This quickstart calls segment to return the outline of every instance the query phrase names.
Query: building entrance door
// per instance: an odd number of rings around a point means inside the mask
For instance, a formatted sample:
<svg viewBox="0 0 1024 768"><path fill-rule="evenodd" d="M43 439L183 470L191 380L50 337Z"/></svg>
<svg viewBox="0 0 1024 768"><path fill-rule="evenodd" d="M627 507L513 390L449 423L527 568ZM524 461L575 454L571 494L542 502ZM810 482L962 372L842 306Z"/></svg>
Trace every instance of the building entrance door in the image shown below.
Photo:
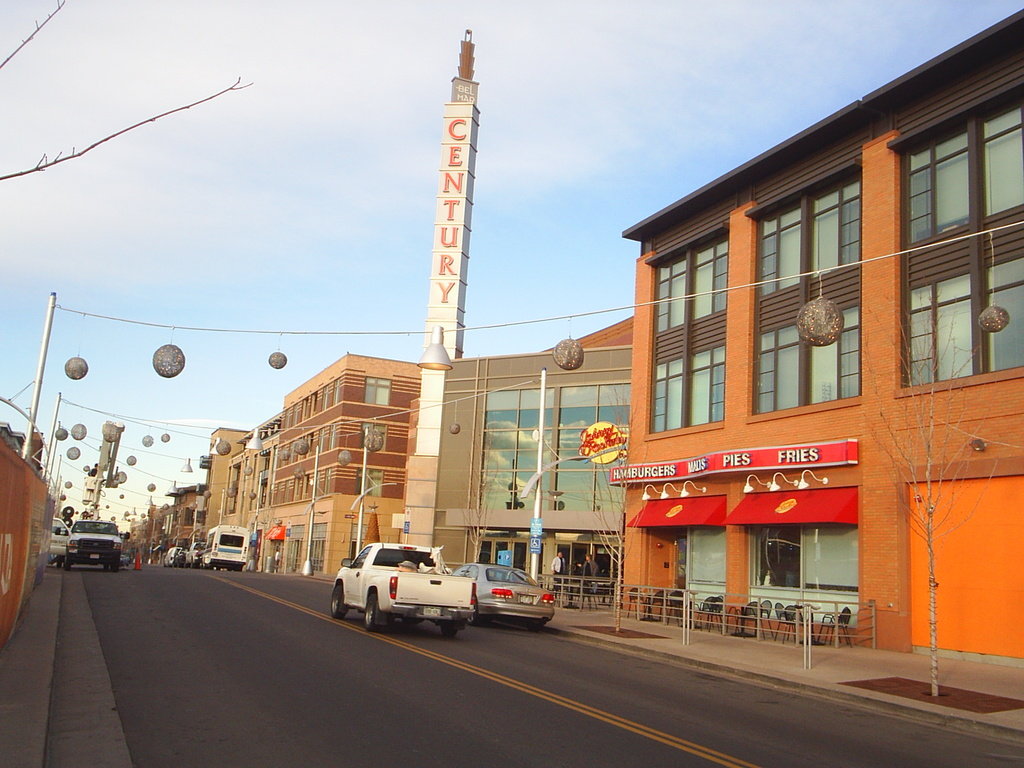
<svg viewBox="0 0 1024 768"><path fill-rule="evenodd" d="M687 552L688 548L688 541L685 531L676 541L676 558L675 587L678 589L686 589Z"/></svg>

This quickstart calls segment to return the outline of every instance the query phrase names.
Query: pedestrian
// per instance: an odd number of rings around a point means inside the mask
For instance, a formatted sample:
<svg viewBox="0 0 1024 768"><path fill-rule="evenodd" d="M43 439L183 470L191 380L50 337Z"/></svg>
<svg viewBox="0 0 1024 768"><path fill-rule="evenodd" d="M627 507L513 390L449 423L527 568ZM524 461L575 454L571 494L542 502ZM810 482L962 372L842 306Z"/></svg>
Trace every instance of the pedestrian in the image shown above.
<svg viewBox="0 0 1024 768"><path fill-rule="evenodd" d="M556 577L560 576L565 573L565 559L562 551L558 550L552 562L551 567L552 574Z"/></svg>
<svg viewBox="0 0 1024 768"><path fill-rule="evenodd" d="M275 573L280 573L281 552L280 548L275 550L274 557L274 569Z"/></svg>
<svg viewBox="0 0 1024 768"><path fill-rule="evenodd" d="M596 561L593 559L591 554L587 554L581 568L582 572L582 576L585 580L583 586L586 592L593 594L597 594L597 583L593 581L586 581L586 579L598 577L598 567Z"/></svg>

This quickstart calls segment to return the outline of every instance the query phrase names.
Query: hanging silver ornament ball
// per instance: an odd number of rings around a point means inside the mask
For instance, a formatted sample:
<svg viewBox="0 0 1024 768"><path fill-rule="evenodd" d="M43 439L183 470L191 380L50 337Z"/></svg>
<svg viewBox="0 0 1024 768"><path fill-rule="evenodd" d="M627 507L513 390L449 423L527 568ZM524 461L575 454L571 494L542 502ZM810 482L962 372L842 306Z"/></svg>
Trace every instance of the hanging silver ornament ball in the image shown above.
<svg viewBox="0 0 1024 768"><path fill-rule="evenodd" d="M278 351L271 354L268 359L268 362L271 367L275 369L282 369L287 363L287 359L286 355Z"/></svg>
<svg viewBox="0 0 1024 768"><path fill-rule="evenodd" d="M165 503L160 507L161 511L165 511L169 509L169 505Z"/></svg>
<svg viewBox="0 0 1024 768"><path fill-rule="evenodd" d="M346 466L351 463L352 459L352 453L346 449L339 452L337 461L340 466Z"/></svg>
<svg viewBox="0 0 1024 768"><path fill-rule="evenodd" d="M978 318L978 323L982 330L989 333L997 333L1006 328L1010 321L1010 317L1009 313L1005 308L995 305L990 305L981 312Z"/></svg>
<svg viewBox="0 0 1024 768"><path fill-rule="evenodd" d="M74 486L73 485L71 481L66 481L64 485L65 489L70 489Z"/></svg>
<svg viewBox="0 0 1024 768"><path fill-rule="evenodd" d="M292 444L291 449L295 454L302 456L308 454L310 447L309 441L305 438L300 438Z"/></svg>
<svg viewBox="0 0 1024 768"><path fill-rule="evenodd" d="M115 475L115 481L118 485L122 484L127 481L127 476L125 472L121 471Z"/></svg>
<svg viewBox="0 0 1024 768"><path fill-rule="evenodd" d="M816 347L829 346L838 340L844 328L844 322L842 313L834 302L829 299L820 296L806 303L799 311L796 321L797 330L801 341Z"/></svg>
<svg viewBox="0 0 1024 768"><path fill-rule="evenodd" d="M147 490L152 493L156 490L156 485L152 483L151 483L147 485Z"/></svg>
<svg viewBox="0 0 1024 768"><path fill-rule="evenodd" d="M286 448L280 450L278 457L279 463L283 464L288 463L291 459L290 451Z"/></svg>
<svg viewBox="0 0 1024 768"><path fill-rule="evenodd" d="M166 433L163 433L160 438L161 442L166 443L168 443L171 439L170 435Z"/></svg>
<svg viewBox="0 0 1024 768"><path fill-rule="evenodd" d="M73 460L77 460L81 455L80 449L75 446L70 446L67 450L66 454L68 459Z"/></svg>
<svg viewBox="0 0 1024 768"><path fill-rule="evenodd" d="M76 356L68 359L65 364L64 368L66 376L73 380L79 380L85 377L88 372L88 364L83 358Z"/></svg>
<svg viewBox="0 0 1024 768"><path fill-rule="evenodd" d="M63 441L67 439L69 435L68 431L64 427L59 427L55 432L54 436L57 441Z"/></svg>
<svg viewBox="0 0 1024 768"><path fill-rule="evenodd" d="M296 467L293 471L292 475L296 478L302 478L304 475L303 469Z"/></svg>
<svg viewBox="0 0 1024 768"><path fill-rule="evenodd" d="M91 471L93 467L88 464L87 464L83 466L83 471L87 473Z"/></svg>
<svg viewBox="0 0 1024 768"><path fill-rule="evenodd" d="M212 496L212 492L208 489L203 492L203 498L208 499Z"/></svg>
<svg viewBox="0 0 1024 768"><path fill-rule="evenodd" d="M86 437L88 433L86 427L80 423L73 426L70 431L71 436L76 440L81 440Z"/></svg>
<svg viewBox="0 0 1024 768"><path fill-rule="evenodd" d="M366 431L364 441L364 447L367 451L372 452L380 451L383 447L384 443L384 437L383 433L376 429L371 428Z"/></svg>
<svg viewBox="0 0 1024 768"><path fill-rule="evenodd" d="M119 497L119 499L125 499L124 494L120 494Z"/></svg>
<svg viewBox="0 0 1024 768"><path fill-rule="evenodd" d="M577 340L570 338L559 341L554 348L552 354L554 360L559 367L565 370L575 370L581 367L584 361L584 350L581 344Z"/></svg>
<svg viewBox="0 0 1024 768"><path fill-rule="evenodd" d="M450 434L455 435L459 434L461 431L461 425L458 423L452 423L449 427Z"/></svg>
<svg viewBox="0 0 1024 768"><path fill-rule="evenodd" d="M230 453L231 449L230 443L223 439L219 439L215 446L215 450L218 455L226 455Z"/></svg>
<svg viewBox="0 0 1024 768"><path fill-rule="evenodd" d="M144 447L151 447L154 442L153 436L147 435L142 438L142 443Z"/></svg>
<svg viewBox="0 0 1024 768"><path fill-rule="evenodd" d="M253 474L254 470L252 466L250 466L246 465L243 471L243 475L249 476Z"/></svg>
<svg viewBox="0 0 1024 768"><path fill-rule="evenodd" d="M257 495L255 491L250 491L248 495L250 500L254 500L255 499Z"/></svg>
<svg viewBox="0 0 1024 768"><path fill-rule="evenodd" d="M62 501L66 501L67 500L67 496L65 494L61 494L60 496L60 500Z"/></svg>
<svg viewBox="0 0 1024 768"><path fill-rule="evenodd" d="M154 369L161 377L172 378L180 374L185 366L185 357L181 349L175 345L171 344L166 344L157 349L153 356L152 362Z"/></svg>
<svg viewBox="0 0 1024 768"><path fill-rule="evenodd" d="M237 487L233 486L229 486L226 491L227 498L234 498L237 494Z"/></svg>
<svg viewBox="0 0 1024 768"><path fill-rule="evenodd" d="M136 456L130 455L126 458L126 464L130 466L134 466L137 462Z"/></svg>

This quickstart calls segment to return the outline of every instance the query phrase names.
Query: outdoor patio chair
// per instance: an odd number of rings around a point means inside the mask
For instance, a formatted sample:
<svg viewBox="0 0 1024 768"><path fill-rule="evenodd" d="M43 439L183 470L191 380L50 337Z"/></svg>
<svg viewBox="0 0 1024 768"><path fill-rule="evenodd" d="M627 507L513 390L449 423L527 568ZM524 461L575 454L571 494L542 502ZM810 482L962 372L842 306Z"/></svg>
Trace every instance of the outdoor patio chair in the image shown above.
<svg viewBox="0 0 1024 768"><path fill-rule="evenodd" d="M821 619L821 634L820 638L823 644L831 644L835 639L838 643L838 637L842 637L843 641L848 645L852 647L852 641L849 627L852 617L852 610L847 606L842 609L837 616L834 614L825 614Z"/></svg>

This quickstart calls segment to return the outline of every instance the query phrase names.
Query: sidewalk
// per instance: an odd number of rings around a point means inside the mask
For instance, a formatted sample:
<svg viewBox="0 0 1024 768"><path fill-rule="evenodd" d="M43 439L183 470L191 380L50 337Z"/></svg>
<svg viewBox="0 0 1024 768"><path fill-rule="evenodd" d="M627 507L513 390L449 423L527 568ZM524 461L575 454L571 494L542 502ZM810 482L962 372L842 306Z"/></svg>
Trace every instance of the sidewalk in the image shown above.
<svg viewBox="0 0 1024 768"><path fill-rule="evenodd" d="M1024 661L1017 667L941 658L939 662L940 705L929 702L929 656L853 647L812 646L810 669L804 669L803 646L792 643L729 636L710 631L690 631L690 645L683 645L683 629L675 624L621 618L622 635L616 635L612 610L578 610L559 608L547 629L576 640L710 672L738 677L777 687L858 704L933 723L1024 744ZM904 689L911 697L849 685L858 681L871 681L871 687ZM920 686L907 686L890 678L921 682Z"/></svg>

